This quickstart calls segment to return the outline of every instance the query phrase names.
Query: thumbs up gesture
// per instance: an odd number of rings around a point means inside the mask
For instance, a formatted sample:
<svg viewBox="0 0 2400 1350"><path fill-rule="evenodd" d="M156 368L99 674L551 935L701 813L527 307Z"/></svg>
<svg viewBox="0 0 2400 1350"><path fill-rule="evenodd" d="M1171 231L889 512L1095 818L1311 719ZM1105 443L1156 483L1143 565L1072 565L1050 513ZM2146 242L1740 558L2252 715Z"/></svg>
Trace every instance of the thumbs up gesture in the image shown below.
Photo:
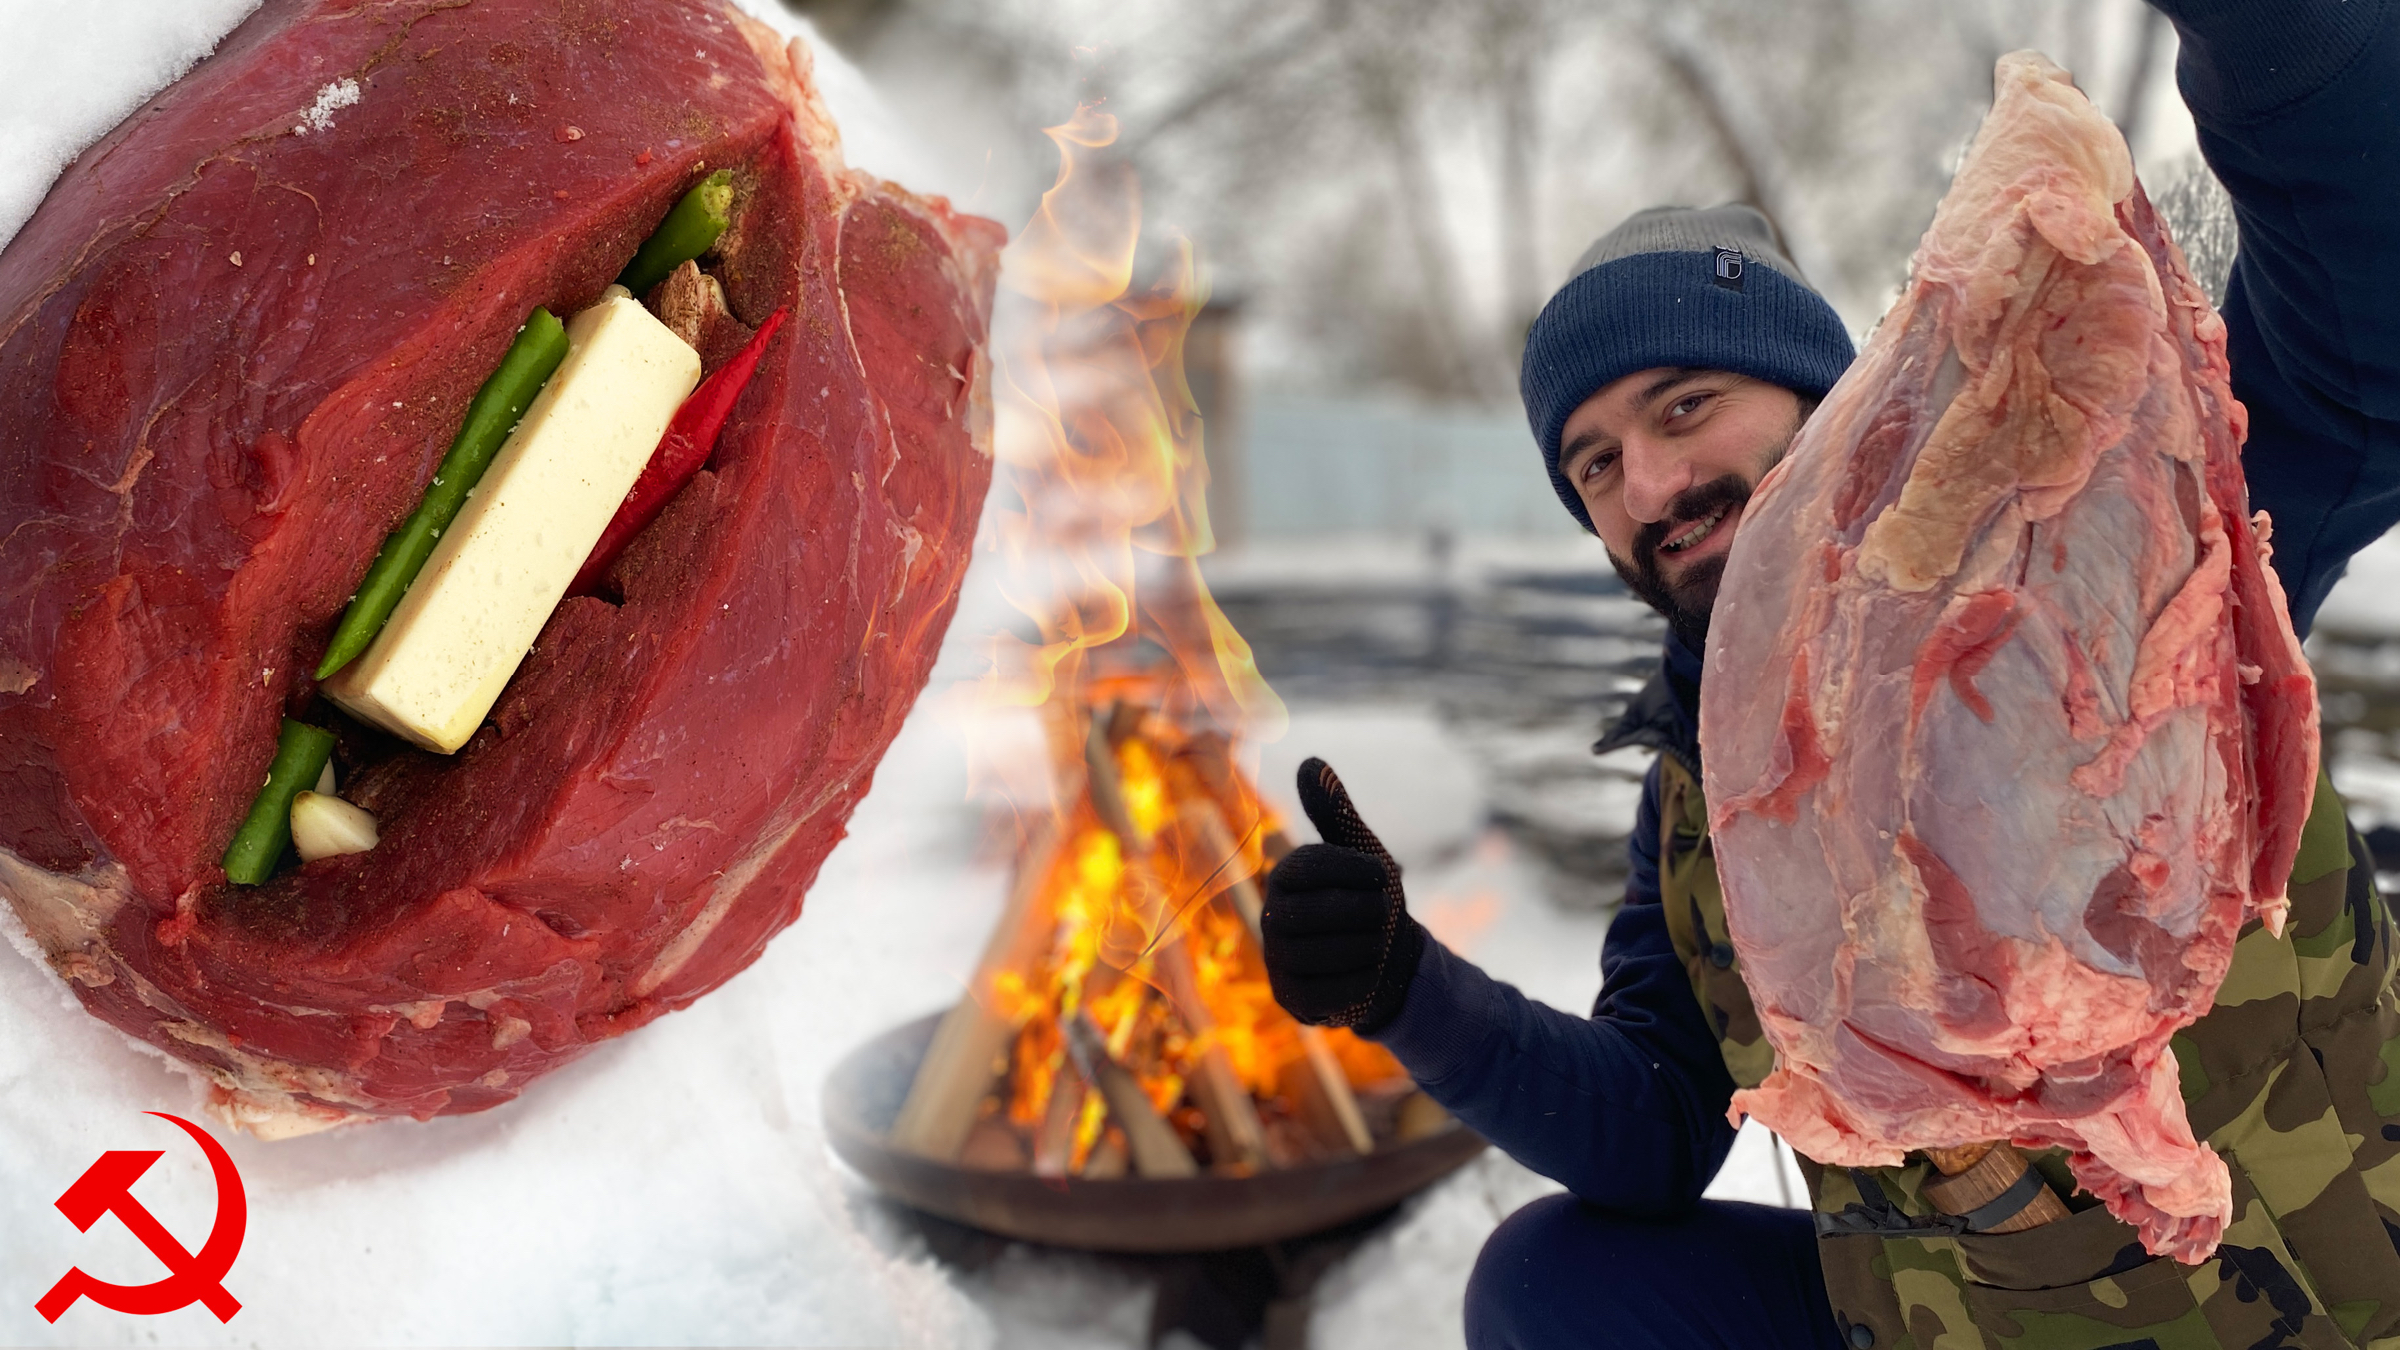
<svg viewBox="0 0 2400 1350"><path fill-rule="evenodd" d="M1423 949L1425 930L1408 914L1398 865L1359 817L1337 775L1326 762L1312 757L1300 766L1297 786L1302 807L1325 842L1297 847L1269 874L1261 926L1264 956L1272 992L1280 1004L1301 1022L1373 1032L1391 1021L1400 1010Z"/></svg>

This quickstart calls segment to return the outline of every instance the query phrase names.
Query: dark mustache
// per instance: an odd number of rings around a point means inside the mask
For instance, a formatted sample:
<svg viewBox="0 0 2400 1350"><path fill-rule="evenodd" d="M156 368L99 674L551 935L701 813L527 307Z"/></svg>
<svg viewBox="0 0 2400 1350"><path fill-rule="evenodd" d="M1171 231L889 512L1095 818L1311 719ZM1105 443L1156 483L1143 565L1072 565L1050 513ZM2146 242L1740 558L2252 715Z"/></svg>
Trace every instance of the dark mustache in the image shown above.
<svg viewBox="0 0 2400 1350"><path fill-rule="evenodd" d="M1752 494L1752 486L1740 474L1729 474L1687 489L1670 502L1664 519L1641 526L1632 544L1635 562L1655 573L1658 551L1665 543L1722 508L1728 509L1743 506Z"/></svg>

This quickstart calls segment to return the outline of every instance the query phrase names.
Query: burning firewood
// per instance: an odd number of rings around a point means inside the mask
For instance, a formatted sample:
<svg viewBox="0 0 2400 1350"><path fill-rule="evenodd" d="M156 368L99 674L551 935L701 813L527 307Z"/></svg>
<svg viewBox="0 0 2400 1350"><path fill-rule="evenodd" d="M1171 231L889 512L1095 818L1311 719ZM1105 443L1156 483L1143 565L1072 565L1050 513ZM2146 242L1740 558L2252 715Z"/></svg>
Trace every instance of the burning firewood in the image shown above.
<svg viewBox="0 0 2400 1350"><path fill-rule="evenodd" d="M1347 1145L1354 1153L1372 1152L1373 1141L1349 1083L1327 1042L1325 1029L1306 1025L1296 1027L1305 1057L1287 1068L1285 1090L1292 1093L1320 1135ZM1217 803L1206 800L1185 801L1181 818L1196 840L1203 856L1232 858L1238 852ZM1259 940L1264 900L1254 877L1244 874L1233 880L1225 893L1243 920L1254 942Z"/></svg>
<svg viewBox="0 0 2400 1350"><path fill-rule="evenodd" d="M889 1137L898 1148L956 1163L972 1138L977 1166L1024 1167L1045 1178L1157 1177L1203 1169L1228 1177L1359 1157L1399 1138L1401 1119L1428 1120L1423 1099L1387 1052L1348 1033L1302 1028L1273 1002L1259 944L1260 878L1290 847L1233 756L1234 733L1272 735L1284 710L1203 581L1197 559L1211 547L1198 419L1178 363L1199 292L1188 254L1150 290L1133 288L1129 176L1075 173L1075 156L1107 143L1113 123L1079 113L1077 130L1057 141L1068 163L1011 257L1035 284L1002 297L1027 323L1009 324L996 387L1015 493L999 530L1040 641L997 637L989 689L1001 705L1042 709L1053 777L1002 919L964 997L944 1018Z"/></svg>
<svg viewBox="0 0 2400 1350"><path fill-rule="evenodd" d="M986 947L968 991L944 1019L891 1133L895 1144L940 1160L958 1159L1014 1030L1006 1011L994 1005L987 994L1007 975L1021 976L1041 957L1050 920L1043 883L1055 850L1055 835L1047 833L1029 846L1001 919Z"/></svg>
<svg viewBox="0 0 2400 1350"><path fill-rule="evenodd" d="M967 994L946 1016L891 1133L894 1144L947 1161L959 1160L972 1134L975 1158L1005 1167L1024 1157L1039 1176L1098 1178L1126 1168L1145 1177L1209 1171L1240 1173L1374 1152L1377 1137L1357 1096L1362 1084L1380 1092L1378 1118L1396 1130L1407 1079L1379 1046L1296 1023L1271 1000L1258 947L1260 886L1275 821L1236 769L1221 738L1184 732L1177 719L1137 700L1121 698L1092 706L1077 732L1061 734L1058 779L1069 801L1057 824L1027 843L1009 902Z"/></svg>
<svg viewBox="0 0 2400 1350"><path fill-rule="evenodd" d="M1216 1022L1200 993L1194 959L1180 938L1165 945L1158 960L1166 979L1166 990L1173 1005L1201 1047L1189 1086L1204 1118L1212 1153L1230 1167L1256 1168L1266 1160L1265 1133L1256 1106L1239 1079L1224 1046L1216 1040Z"/></svg>
<svg viewBox="0 0 2400 1350"><path fill-rule="evenodd" d="M1089 1089L1081 1078L1055 1082L1036 1135L1032 1155L1032 1169L1038 1176L1064 1177L1072 1174L1074 1144L1077 1125L1084 1112Z"/></svg>
<svg viewBox="0 0 2400 1350"><path fill-rule="evenodd" d="M1114 734L1113 729L1119 722L1130 724L1138 719L1123 715L1126 705L1119 703L1106 714L1092 717L1085 743L1086 789L1091 806L1102 826L1115 835L1124 851L1137 857L1148 853L1151 841L1149 832L1138 828L1131 819L1117 757L1117 748L1127 737Z"/></svg>
<svg viewBox="0 0 2400 1350"><path fill-rule="evenodd" d="M1067 1019L1064 1027L1069 1054L1081 1076L1102 1094L1111 1116L1123 1132L1137 1173L1146 1177L1196 1176L1197 1166L1189 1150L1160 1115L1135 1077L1109 1054L1104 1039L1087 1015L1079 1012Z"/></svg>

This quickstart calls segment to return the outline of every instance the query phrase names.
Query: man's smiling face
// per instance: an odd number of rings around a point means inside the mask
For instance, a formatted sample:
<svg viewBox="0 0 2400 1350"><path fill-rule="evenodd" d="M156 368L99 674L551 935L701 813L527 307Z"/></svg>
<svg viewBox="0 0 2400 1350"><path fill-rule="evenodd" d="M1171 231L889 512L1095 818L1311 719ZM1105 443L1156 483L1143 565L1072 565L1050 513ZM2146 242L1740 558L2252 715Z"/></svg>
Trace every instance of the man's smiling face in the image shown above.
<svg viewBox="0 0 2400 1350"><path fill-rule="evenodd" d="M1804 404L1793 391L1746 376L1704 368L1654 368L1622 376L1593 394L1570 416L1561 433L1560 470L1577 491L1618 572L1632 590L1689 636L1704 635L1733 535L1752 490L1781 457L1804 418Z"/></svg>

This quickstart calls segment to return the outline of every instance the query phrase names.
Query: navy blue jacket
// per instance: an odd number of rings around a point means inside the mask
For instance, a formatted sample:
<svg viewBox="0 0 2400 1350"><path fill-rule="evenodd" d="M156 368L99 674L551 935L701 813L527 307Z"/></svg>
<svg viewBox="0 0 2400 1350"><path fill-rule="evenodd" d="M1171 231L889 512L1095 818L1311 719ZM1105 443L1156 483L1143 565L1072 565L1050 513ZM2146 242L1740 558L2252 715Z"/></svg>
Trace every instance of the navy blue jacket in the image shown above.
<svg viewBox="0 0 2400 1350"><path fill-rule="evenodd" d="M2276 564L2302 634L2351 554L2400 521L2400 0L2153 0L2175 23L2182 43L2177 78L2198 125L2203 153L2234 199L2241 241L2224 303L2234 390L2252 418L2244 456L2252 504L2270 512ZM1666 930L1658 883L1658 772L1653 766L1636 819L1627 892L1600 959L1605 985L1588 1019L1541 1005L1431 942L1398 1016L1375 1037L1393 1050L1429 1094L1510 1155L1592 1203L1630 1214L1665 1215L1691 1206L1721 1164L1734 1136L1725 1115L1734 1086ZM1659 673L1604 744L1649 743L1697 768L1698 654L1671 638Z"/></svg>

